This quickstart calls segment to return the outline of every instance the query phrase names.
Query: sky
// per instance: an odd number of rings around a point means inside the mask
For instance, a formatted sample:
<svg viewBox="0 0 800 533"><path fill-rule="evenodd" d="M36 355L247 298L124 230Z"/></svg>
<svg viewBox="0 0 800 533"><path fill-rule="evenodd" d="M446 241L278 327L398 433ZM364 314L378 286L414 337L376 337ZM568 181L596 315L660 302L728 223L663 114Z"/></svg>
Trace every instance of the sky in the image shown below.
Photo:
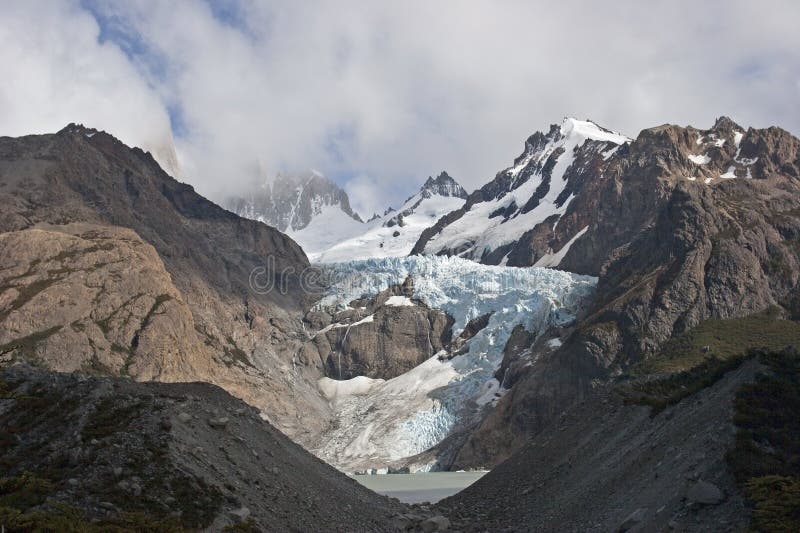
<svg viewBox="0 0 800 533"><path fill-rule="evenodd" d="M665 123L710 127L716 117L726 114L745 127L779 126L800 134L800 1L671 1L563 2L454 0L386 2L363 1L149 0L6 0L0 4L0 135L54 132L72 121L105 130L166 160L174 146L182 179L217 202L277 173L319 170L347 190L354 208L365 215L398 205L430 176L446 170L471 191L512 163L529 135L571 115L635 137L641 129Z"/></svg>

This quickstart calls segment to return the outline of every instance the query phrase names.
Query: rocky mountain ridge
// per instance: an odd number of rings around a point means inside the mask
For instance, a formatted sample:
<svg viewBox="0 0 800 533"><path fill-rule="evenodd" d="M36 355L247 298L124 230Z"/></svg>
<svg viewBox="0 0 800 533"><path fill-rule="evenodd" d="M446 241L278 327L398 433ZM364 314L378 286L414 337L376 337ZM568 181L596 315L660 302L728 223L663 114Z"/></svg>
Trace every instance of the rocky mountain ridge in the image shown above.
<svg viewBox="0 0 800 533"><path fill-rule="evenodd" d="M343 239L322 252L310 254L313 260L321 263L346 261L369 258L394 257L401 257L409 254L420 235L444 215L461 206L467 197L466 191L450 175L443 171L435 178L431 176L423 184L418 192L408 198L397 210L390 208L385 211L383 217L376 215L372 217L363 230L348 238Z"/></svg>
<svg viewBox="0 0 800 533"><path fill-rule="evenodd" d="M327 405L313 383L322 373L321 367L295 367L292 359L305 340L301 317L315 297L300 288L299 275L309 264L301 248L279 231L260 223L240 218L196 194L192 188L169 177L148 153L126 146L107 133L72 125L55 134L0 139L0 264L0 351L4 361L29 361L59 370L130 376L137 380L210 381L266 411L280 429L294 436L324 423ZM263 274L259 281L279 288L272 291L253 291L250 280L254 272Z"/></svg>
<svg viewBox="0 0 800 533"><path fill-rule="evenodd" d="M302 449L260 417L257 410L212 385L201 383L137 383L126 379L49 373L19 365L0 370L0 466L0 522L9 531L47 530L68 531L175 531L179 530L310 531L393 531L392 518L406 509L402 504L371 492Z"/></svg>
<svg viewBox="0 0 800 533"><path fill-rule="evenodd" d="M582 192L574 197L554 228L547 221L532 228L514 246L517 251L524 249L529 264L553 251L570 244L557 267L599 276L597 294L586 317L575 330L562 337L563 344L556 352L541 354L535 345L521 351L518 381L468 441L455 465L486 464L514 449L570 404L585 396L596 380L606 380L654 354L668 339L688 331L707 319L744 317L778 305L789 316L796 317L800 260L796 244L800 231L800 140L780 128L745 130L723 117L709 131L667 125L645 130L633 141L622 145L607 158L597 153L588 164L571 167L569 181L583 181Z"/></svg>

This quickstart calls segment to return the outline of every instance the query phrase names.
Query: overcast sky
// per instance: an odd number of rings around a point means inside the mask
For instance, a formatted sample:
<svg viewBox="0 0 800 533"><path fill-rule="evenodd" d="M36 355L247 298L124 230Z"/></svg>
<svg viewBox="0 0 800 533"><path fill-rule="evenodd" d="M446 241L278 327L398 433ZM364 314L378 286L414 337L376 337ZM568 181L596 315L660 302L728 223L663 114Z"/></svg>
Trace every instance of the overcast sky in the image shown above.
<svg viewBox="0 0 800 533"><path fill-rule="evenodd" d="M0 6L0 136L55 131L72 121L110 131L125 142L154 150L175 141L184 179L215 200L261 174L317 169L346 188L356 209L366 214L400 203L430 175L445 169L471 191L487 181L519 155L526 136L568 116L587 118L633 137L643 128L668 122L709 128L716 116L728 115L744 126L762 127L775 124L800 134L800 1L505 2L473 1L240 1L127 0L118 2L5 0Z"/></svg>

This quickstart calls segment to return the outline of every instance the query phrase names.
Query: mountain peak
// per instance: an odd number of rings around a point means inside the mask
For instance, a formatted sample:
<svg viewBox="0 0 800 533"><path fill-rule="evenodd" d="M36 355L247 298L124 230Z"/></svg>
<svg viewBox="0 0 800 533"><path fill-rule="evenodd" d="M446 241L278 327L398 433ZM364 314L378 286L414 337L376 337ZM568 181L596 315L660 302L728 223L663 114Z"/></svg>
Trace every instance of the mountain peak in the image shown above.
<svg viewBox="0 0 800 533"><path fill-rule="evenodd" d="M243 195L226 198L224 203L227 208L243 217L258 220L285 232L302 230L310 224L312 220L328 210L341 211L342 215L359 223L363 223L361 217L351 209L347 193L331 180L318 171L311 170L301 173L278 173L274 178L259 182Z"/></svg>
<svg viewBox="0 0 800 533"><path fill-rule="evenodd" d="M726 116L722 116L717 118L711 130L718 131L722 131L726 132L733 131L741 131L744 129L736 123L730 118Z"/></svg>
<svg viewBox="0 0 800 533"><path fill-rule="evenodd" d="M560 127L560 132L564 137L569 138L576 136L594 140L614 142L616 144L623 144L630 141L628 137L617 132L605 128L590 120L581 120L571 117L565 117Z"/></svg>
<svg viewBox="0 0 800 533"><path fill-rule="evenodd" d="M435 179L430 175L421 188L420 192L424 197L428 197L432 195L437 195L445 197L453 197L466 199L468 195L461 185L444 170Z"/></svg>

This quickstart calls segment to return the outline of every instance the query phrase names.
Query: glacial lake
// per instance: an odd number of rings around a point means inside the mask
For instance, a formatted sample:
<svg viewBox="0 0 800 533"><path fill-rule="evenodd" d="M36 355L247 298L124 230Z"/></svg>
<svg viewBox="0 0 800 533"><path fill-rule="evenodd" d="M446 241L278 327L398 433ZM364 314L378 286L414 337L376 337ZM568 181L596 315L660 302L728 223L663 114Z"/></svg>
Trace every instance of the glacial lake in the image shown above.
<svg viewBox="0 0 800 533"><path fill-rule="evenodd" d="M350 476L364 486L380 494L396 498L405 503L436 502L455 494L472 484L486 474L486 471L474 471L472 472L445 472L402 474L364 475L356 475Z"/></svg>

